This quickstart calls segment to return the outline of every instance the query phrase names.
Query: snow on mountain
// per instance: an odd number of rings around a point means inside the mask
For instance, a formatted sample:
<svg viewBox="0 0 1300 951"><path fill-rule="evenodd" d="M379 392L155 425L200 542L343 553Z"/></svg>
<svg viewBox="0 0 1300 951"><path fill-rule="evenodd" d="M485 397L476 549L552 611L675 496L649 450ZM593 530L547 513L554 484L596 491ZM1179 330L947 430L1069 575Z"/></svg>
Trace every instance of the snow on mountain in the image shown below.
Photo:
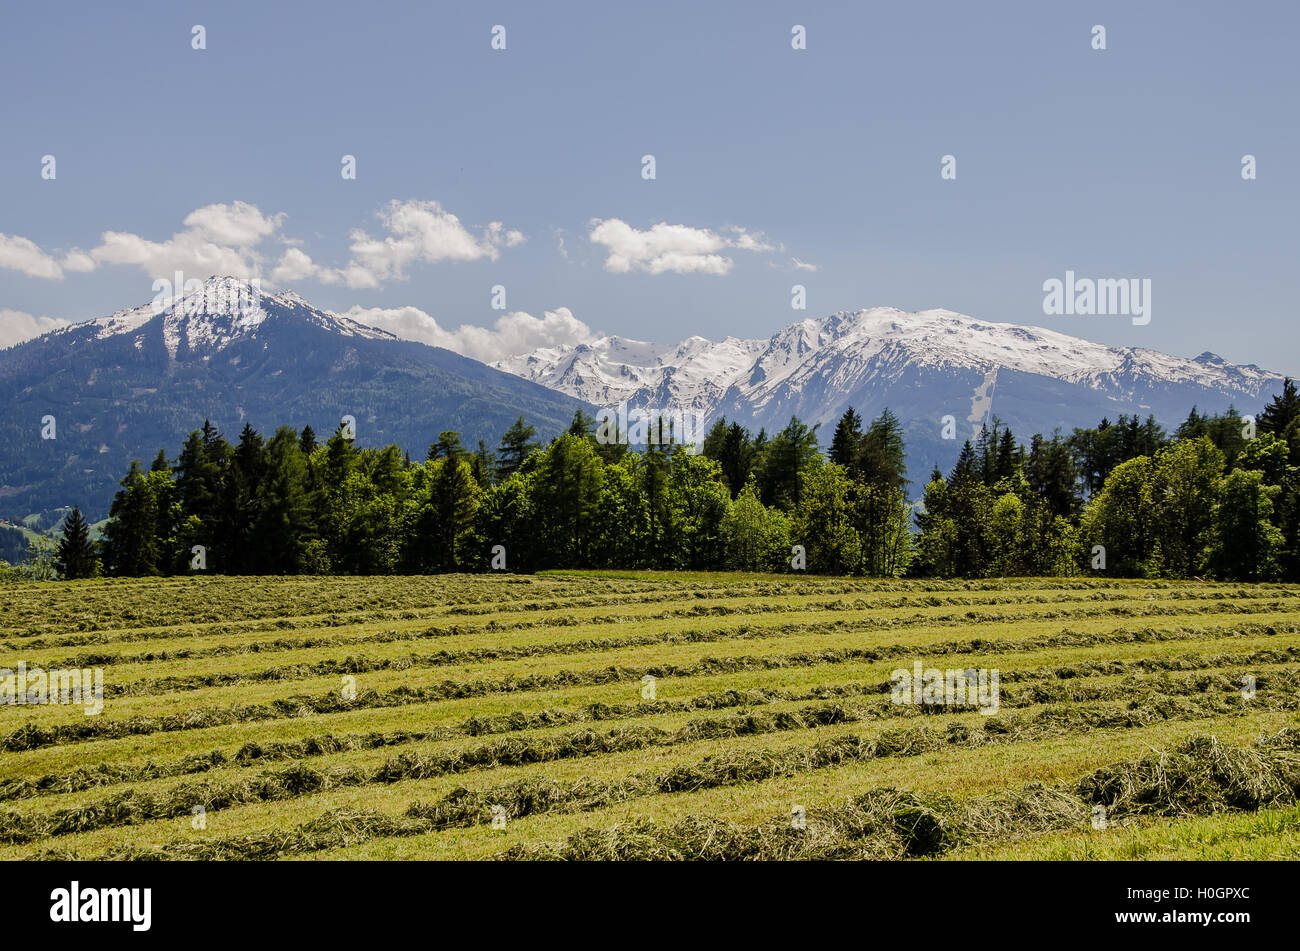
<svg viewBox="0 0 1300 951"><path fill-rule="evenodd" d="M254 282L228 277L211 276L200 287L173 299L159 298L145 306L119 311L111 315L61 329L58 334L84 336L89 328L95 339L139 333L161 315L162 319L157 326L170 358L177 359L180 353L210 357L258 328L271 315L281 315L303 320L343 336L395 340L392 334L360 323L343 316L316 309L293 291L266 294ZM137 336L135 347L144 347L144 338Z"/></svg>
<svg viewBox="0 0 1300 951"><path fill-rule="evenodd" d="M716 343L699 336L690 337L675 346L654 344L608 335L587 344L546 348L490 364L495 367L601 406L613 406L628 400L639 406L681 407L699 413L710 412L761 351L767 342L730 337Z"/></svg>
<svg viewBox="0 0 1300 951"><path fill-rule="evenodd" d="M1033 433L1097 424L1101 417L1129 413L1151 414L1172 427L1196 404L1204 411L1220 411L1235 403L1241 411L1254 411L1280 385L1281 376L1253 366L1235 366L1210 353L1191 360L1143 348L1111 347L1042 328L979 320L945 309L912 313L879 307L799 321L764 340L729 339L716 343L694 336L674 347L606 337L584 346L550 348L496 362L494 366L604 407L625 401L635 407L691 410L711 419L724 415L753 427L780 428L794 415L828 430L850 404L869 418L887 406L902 418L911 446L926 465L952 459L963 440L996 415L1025 439ZM940 427L949 414L957 421L960 438L941 442Z"/></svg>

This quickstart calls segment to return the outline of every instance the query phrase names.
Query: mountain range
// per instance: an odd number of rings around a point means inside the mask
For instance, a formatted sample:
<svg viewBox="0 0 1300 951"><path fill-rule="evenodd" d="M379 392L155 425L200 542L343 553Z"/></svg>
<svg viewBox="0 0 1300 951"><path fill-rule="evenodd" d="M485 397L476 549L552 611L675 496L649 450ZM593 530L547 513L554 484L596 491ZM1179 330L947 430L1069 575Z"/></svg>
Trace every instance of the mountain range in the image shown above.
<svg viewBox="0 0 1300 951"><path fill-rule="evenodd" d="M851 405L868 421L887 406L902 420L914 487L935 466L950 467L963 441L996 415L1020 437L1086 425L1123 413L1151 414L1171 428L1191 410L1256 412L1281 385L1282 376L1251 365L1235 366L1208 352L1190 360L1140 348L1109 347L1045 329L979 320L941 309L912 313L878 307L799 321L764 339L691 337L674 346L606 336L587 344L544 348L487 365L442 348L406 340L313 306L292 292L256 295L246 282L216 276L192 293L67 327L0 352L0 520L15 520L78 503L93 519L103 516L132 458L147 465L161 447L173 458L185 436L209 418L232 442L246 422L268 435L280 424L311 425L323 440L346 414L356 419L358 445L398 444L419 459L441 430L458 430L469 447L484 438L491 447L521 414L544 440L566 428L575 413L619 406L688 411L709 422L721 417L772 433L796 416L820 427L823 446L842 411Z"/></svg>
<svg viewBox="0 0 1300 951"><path fill-rule="evenodd" d="M399 339L386 332L313 307L293 292L258 295L248 283L214 276L197 290L162 305L149 304L57 330L0 352L0 517L14 520L76 503L93 518L103 517L133 457L147 466L162 447L173 460L187 434L209 419L233 442L246 422L267 435L280 425L312 426L323 441L345 415L355 417L357 445L399 444L420 460L442 429L460 430L468 447L481 438L494 448L502 433L522 414L546 438L566 428L582 401L444 349ZM53 416L53 430L42 421Z"/></svg>
<svg viewBox="0 0 1300 951"><path fill-rule="evenodd" d="M1253 414L1281 384L1282 376L1251 365L1235 366L1209 352L1190 360L1143 348L1109 347L1047 329L979 320L946 310L908 311L879 307L798 321L766 339L727 338L716 343L697 336L668 347L609 335L584 345L544 348L491 365L604 408L626 401L633 406L689 409L712 420L721 416L770 433L785 426L793 414L809 424L821 424L824 446L839 416L851 405L868 421L888 406L902 421L913 481L926 477L931 466L950 467L964 441L996 416L1025 441L1033 434L1095 425L1103 418L1126 414L1153 415L1168 427L1176 426L1194 405L1204 412L1220 412L1230 407Z"/></svg>

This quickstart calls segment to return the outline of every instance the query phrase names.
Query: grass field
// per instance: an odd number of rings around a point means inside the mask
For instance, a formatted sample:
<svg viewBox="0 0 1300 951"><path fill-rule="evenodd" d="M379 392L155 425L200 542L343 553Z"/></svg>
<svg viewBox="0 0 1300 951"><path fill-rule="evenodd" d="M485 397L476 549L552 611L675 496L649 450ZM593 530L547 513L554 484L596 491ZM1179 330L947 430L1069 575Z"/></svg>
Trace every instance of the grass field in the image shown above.
<svg viewBox="0 0 1300 951"><path fill-rule="evenodd" d="M924 582L751 575L589 572L551 575L384 578L191 578L6 585L0 629L0 668L102 669L104 710L91 717L78 704L0 705L0 858L435 859L542 858L852 858L1043 859L1300 857L1300 586L1042 579ZM996 713L961 704L925 706L893 702L891 672L924 668L997 670L1001 682Z"/></svg>

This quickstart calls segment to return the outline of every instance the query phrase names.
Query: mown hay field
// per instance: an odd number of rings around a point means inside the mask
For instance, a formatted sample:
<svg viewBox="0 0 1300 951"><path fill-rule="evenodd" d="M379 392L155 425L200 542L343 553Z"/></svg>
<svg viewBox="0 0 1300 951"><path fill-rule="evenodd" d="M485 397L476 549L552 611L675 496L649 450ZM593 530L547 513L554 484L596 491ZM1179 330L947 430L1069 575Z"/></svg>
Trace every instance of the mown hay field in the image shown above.
<svg viewBox="0 0 1300 951"><path fill-rule="evenodd" d="M630 572L390 578L187 578L8 585L3 590L0 669L102 670L103 711L93 716L76 704L0 705L0 859L517 859L1300 858L1300 586L1050 579L945 582ZM896 703L890 674L919 662L926 668L998 671L997 712L961 705Z"/></svg>

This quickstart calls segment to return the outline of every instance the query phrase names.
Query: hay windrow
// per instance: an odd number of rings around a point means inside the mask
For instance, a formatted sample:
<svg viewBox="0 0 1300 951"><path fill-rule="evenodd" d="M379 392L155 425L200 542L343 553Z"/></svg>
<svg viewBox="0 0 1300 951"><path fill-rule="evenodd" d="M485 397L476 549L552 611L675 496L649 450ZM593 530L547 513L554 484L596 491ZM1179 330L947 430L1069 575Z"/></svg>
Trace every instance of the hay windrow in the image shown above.
<svg viewBox="0 0 1300 951"><path fill-rule="evenodd" d="M601 702L570 709L552 708L486 717L477 715L454 725L430 729L344 734L317 734L298 740L245 744L232 754L219 749L193 754L165 763L147 762L139 765L99 764L64 773L0 780L0 802L17 800L202 773L222 767L249 766L279 760L299 760L338 753L531 730L558 726L779 703L870 697L888 692L889 683L850 682L822 685L802 691L774 689L726 690L679 700L663 699L614 704ZM1004 683L1019 685L1003 691L1001 707L1012 708L1051 703L1086 703L1134 698L1138 694L1186 695L1235 691L1240 682L1238 673L1095 684L1087 682L1092 677L1130 676L1142 672L1182 672L1235 666L1244 670L1300 660L1300 647L1208 656L1188 655L1170 658L1144 658L1133 661L1101 661L1002 673ZM934 716L964 712L961 707L902 707L882 702L873 707L857 706L857 711L863 718L917 715ZM1299 673L1264 682L1275 689L1283 689L1300 678Z"/></svg>
<svg viewBox="0 0 1300 951"><path fill-rule="evenodd" d="M1132 729L1167 720L1189 720L1215 715L1240 715L1250 709L1295 710L1299 705L1293 687L1277 695L1261 689L1249 709L1230 696L1204 695L1192 698L1146 697L1124 709L1073 708L983 719L976 727L960 722L942 727L897 727L873 736L843 735L806 747L724 753L657 773L640 773L610 781L591 780L570 784L545 782L546 795L538 797L536 781L528 780L475 792L462 789L429 806L414 804L407 814L432 820L437 828L490 821L492 805L503 805L513 817L551 809L584 810L646 796L752 783L880 757L913 756L958 746L1023 743L1099 729ZM672 746L697 740L812 729L830 724L858 722L867 717L838 703L798 711L738 714L692 721L675 732L643 726L620 727L602 734L589 729L536 741L511 738L461 750L401 754L371 771L349 766L316 771L302 763L235 782L182 785L153 796L129 790L91 803L46 814L0 813L0 843L21 844L59 835L187 815L196 804L210 812L243 804L289 799L346 786L393 783L501 766L531 764L636 750L652 745Z"/></svg>
<svg viewBox="0 0 1300 951"><path fill-rule="evenodd" d="M56 744L83 742L179 730L200 729L237 723L316 715L367 708L381 708L507 693L639 681L644 675L679 678L858 662L871 662L918 655L923 649L916 644L894 644L868 648L837 648L769 656L705 657L689 664L659 664L564 670L555 673L470 680L445 680L440 683L382 691L367 690L349 701L335 691L321 696L297 695L263 704L194 708L186 714L157 717L141 716L118 720L103 716L87 722L46 727L29 724L0 736L0 751L23 751ZM1019 639L987 641L978 638L940 642L924 646L924 656L935 657L991 651L1022 652L1113 644L1276 636L1290 632L1285 624L1249 624L1232 627L1190 628L1122 628L1098 632L1062 632Z"/></svg>
<svg viewBox="0 0 1300 951"><path fill-rule="evenodd" d="M511 633L562 626L602 626L627 622L628 614L595 615L581 618L559 613L527 621L489 622L485 624L442 624L421 628L403 628L345 635L323 635L261 639L243 644L144 651L132 654L104 650L88 651L49 661L46 666L87 666L117 663L144 663L205 657L449 638L488 632ZM946 607L963 608L1029 604L1072 604L1134 600L1132 593L1094 590L1077 595L1011 595L980 598L932 594L886 598L837 599L805 603L765 602L672 609L635 616L642 623L686 617L765 615L772 612L817 614L851 611ZM116 644L158 639L206 637L365 623L375 618L337 614L321 617L286 619L237 625L190 625L182 630L132 631L28 639L19 644L0 643L0 651ZM1165 592L1161 599L1173 601L1269 601L1275 610L1280 604L1277 591L1242 589L1231 591L1192 589ZM857 619L847 628L836 622L824 626L836 629L898 629L912 624L952 625L970 622L969 612L961 611L954 615L913 614L909 618ZM603 605L606 599L570 599L527 605L532 610L554 611ZM615 595L620 606L661 601L661 592L631 599ZM525 613L520 606L498 606L497 614ZM393 612L410 621L425 615L418 611ZM774 634L802 628L801 624L769 628ZM468 613L453 607L446 612L451 616ZM728 629L715 629L716 636L725 636ZM1174 613L1208 613L1200 610ZM1072 616L1089 616L1072 610ZM1292 607L1300 610L1300 599Z"/></svg>
<svg viewBox="0 0 1300 951"><path fill-rule="evenodd" d="M497 855L500 860L652 860L656 861L889 860L937 856L972 844L1011 841L1049 833L1089 829L1094 805L1105 805L1110 822L1149 816L1193 816L1246 811L1295 803L1300 795L1300 732L1288 729L1245 748L1221 744L1214 736L1201 736L1141 758L1100 768L1069 787L1028 786L1013 793L965 799L934 795L924 796L889 788L871 790L844 804L807 810L804 829L795 829L787 816L752 826L696 815L664 827L644 820L605 829L590 828L577 832L563 842L516 846Z"/></svg>

